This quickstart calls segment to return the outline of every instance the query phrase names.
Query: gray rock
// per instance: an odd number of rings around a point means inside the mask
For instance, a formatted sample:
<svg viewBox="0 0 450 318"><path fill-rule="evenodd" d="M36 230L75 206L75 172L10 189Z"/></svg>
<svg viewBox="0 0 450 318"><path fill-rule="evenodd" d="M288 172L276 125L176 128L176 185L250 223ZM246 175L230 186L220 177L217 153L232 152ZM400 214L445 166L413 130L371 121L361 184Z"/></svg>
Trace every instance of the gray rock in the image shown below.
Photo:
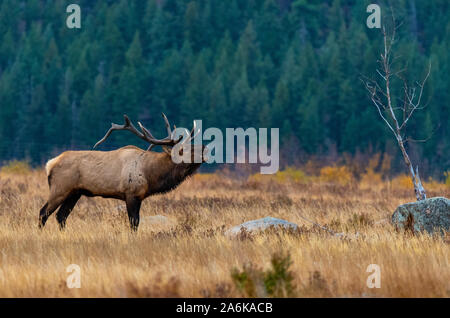
<svg viewBox="0 0 450 318"><path fill-rule="evenodd" d="M166 216L160 215L156 215L152 216L148 216L144 217L145 222L150 223L165 223L169 222L169 220Z"/></svg>
<svg viewBox="0 0 450 318"><path fill-rule="evenodd" d="M289 222L288 221L272 217L266 217L261 219L253 220L249 221L236 226L230 229L225 232L226 235L235 236L239 234L242 228L245 228L247 232L254 233L262 231L267 229L272 226L275 228L280 228L296 230L299 226L297 224Z"/></svg>
<svg viewBox="0 0 450 318"><path fill-rule="evenodd" d="M450 223L450 200L444 197L435 197L415 202L403 204L396 209L392 216L392 224L398 229L407 229L412 230L415 232L421 232L426 231L429 233L449 231Z"/></svg>
<svg viewBox="0 0 450 318"><path fill-rule="evenodd" d="M167 217L162 215L155 215L153 216L146 216L141 218L140 223L145 226L162 227L171 227L176 225L176 223Z"/></svg>

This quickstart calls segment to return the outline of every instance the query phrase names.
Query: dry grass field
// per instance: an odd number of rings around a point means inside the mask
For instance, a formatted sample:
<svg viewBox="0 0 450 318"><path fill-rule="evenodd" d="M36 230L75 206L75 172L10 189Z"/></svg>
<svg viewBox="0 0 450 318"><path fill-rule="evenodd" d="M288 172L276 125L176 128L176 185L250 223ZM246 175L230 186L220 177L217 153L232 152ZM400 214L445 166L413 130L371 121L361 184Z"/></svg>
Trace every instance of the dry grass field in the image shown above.
<svg viewBox="0 0 450 318"><path fill-rule="evenodd" d="M450 297L450 247L448 237L397 233L389 223L391 214L398 205L415 200L411 188L394 186L392 182L335 182L321 178L311 180L265 177L235 180L218 175L196 175L171 193L148 198L141 209L141 224L137 235L130 232L124 204L120 201L97 198L82 198L68 219L66 231L60 231L53 214L43 231L38 229L38 212L46 200L48 189L45 173L41 170L22 173L0 172L0 297L214 297L267 296L266 291L258 285L257 278L272 268L271 260L278 255L290 256L290 262L284 268L286 277L274 281L279 291L275 296L318 297ZM301 225L300 232L266 233L256 236L242 235L238 238L230 238L224 235L224 230L246 221L267 216L278 217ZM81 289L69 289L66 284L67 275L66 269L72 263L81 267ZM378 264L381 268L381 288L368 288L365 283L369 275L366 271L369 264ZM231 273L245 270L248 277L253 277L256 288L252 291L239 289ZM443 184L427 184L429 196L450 196L450 187ZM302 216L313 220L337 232L345 232L347 237L342 239L316 228L304 220ZM168 218L169 222L153 225L148 216L162 215Z"/></svg>

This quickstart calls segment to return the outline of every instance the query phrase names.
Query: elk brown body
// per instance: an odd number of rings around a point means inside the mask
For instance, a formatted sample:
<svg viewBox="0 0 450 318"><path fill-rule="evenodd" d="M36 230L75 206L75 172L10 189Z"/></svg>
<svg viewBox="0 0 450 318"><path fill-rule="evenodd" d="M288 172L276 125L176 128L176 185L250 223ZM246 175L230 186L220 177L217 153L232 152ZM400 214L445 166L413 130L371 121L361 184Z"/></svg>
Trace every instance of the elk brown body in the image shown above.
<svg viewBox="0 0 450 318"><path fill-rule="evenodd" d="M39 217L39 226L43 227L51 214L59 207L56 218L61 228L65 227L67 218L81 196L98 196L106 198L113 198L125 201L131 228L137 230L139 223L139 212L142 200L153 194L162 193L172 190L199 168L204 159L199 163L195 163L193 159L194 152L199 151L203 154L205 147L201 145L189 145L192 156L190 163L173 163L169 147L181 141L171 138L172 133L166 117L163 114L169 134L167 138L160 140L154 139L150 132L141 125L142 133L136 130L125 115L126 124L121 126L114 124L105 136L97 145L105 140L113 130L129 130L151 143L151 147L146 151L134 146L128 146L112 151L67 151L47 162L46 169L50 191L49 199L42 208ZM164 152L149 151L153 145L163 145ZM189 138L184 141L191 140L195 127L195 122Z"/></svg>

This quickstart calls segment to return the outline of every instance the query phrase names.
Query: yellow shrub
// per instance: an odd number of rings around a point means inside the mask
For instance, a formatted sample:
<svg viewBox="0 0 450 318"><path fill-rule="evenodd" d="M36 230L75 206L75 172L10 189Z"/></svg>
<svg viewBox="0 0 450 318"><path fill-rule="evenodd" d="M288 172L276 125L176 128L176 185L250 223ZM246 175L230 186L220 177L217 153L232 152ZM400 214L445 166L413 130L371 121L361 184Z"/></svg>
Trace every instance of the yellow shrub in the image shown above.
<svg viewBox="0 0 450 318"><path fill-rule="evenodd" d="M392 186L395 188L409 189L413 188L413 185L411 177L407 175L403 174L392 179Z"/></svg>
<svg viewBox="0 0 450 318"><path fill-rule="evenodd" d="M449 187L450 187L450 171L446 171L448 172L444 172L444 176L446 176L445 184Z"/></svg>
<svg viewBox="0 0 450 318"><path fill-rule="evenodd" d="M253 182L258 183L260 182L273 180L273 175L265 175L257 173L250 175L247 180L249 182Z"/></svg>
<svg viewBox="0 0 450 318"><path fill-rule="evenodd" d="M391 184L393 188L402 189L412 189L414 188L411 176L404 174L402 174L392 179ZM426 190L439 191L443 191L445 187L446 186L430 177L429 177L427 181L422 181L423 185Z"/></svg>
<svg viewBox="0 0 450 318"><path fill-rule="evenodd" d="M386 152L383 156L383 159L381 164L380 173L384 176L388 176L391 169L391 162L392 158Z"/></svg>
<svg viewBox="0 0 450 318"><path fill-rule="evenodd" d="M288 167L284 170L282 171L278 171L275 175L275 180L282 183L283 182L289 181L296 182L302 182L307 181L307 177L303 171L301 170Z"/></svg>
<svg viewBox="0 0 450 318"><path fill-rule="evenodd" d="M282 171L278 171L276 174L266 175L257 173L249 176L248 181L251 182L255 182L274 181L281 184L287 182L305 182L309 180L309 177L301 170L289 167Z"/></svg>
<svg viewBox="0 0 450 318"><path fill-rule="evenodd" d="M379 173L374 172L372 169L369 169L368 171L361 176L360 185L363 188L368 188L374 185L378 185L382 184L382 175Z"/></svg>
<svg viewBox="0 0 450 318"><path fill-rule="evenodd" d="M329 166L322 168L320 171L320 178L319 176L320 181L327 182L336 183L342 185L346 185L352 182L354 178L352 174L346 166Z"/></svg>
<svg viewBox="0 0 450 318"><path fill-rule="evenodd" d="M228 177L215 173L200 173L198 174L194 174L192 178L192 186L205 187L209 186L210 187L224 186L228 186L232 183L232 179Z"/></svg>
<svg viewBox="0 0 450 318"><path fill-rule="evenodd" d="M31 168L28 162L24 161L13 160L5 164L2 168L1 166L0 172L10 174L26 174L30 172Z"/></svg>
<svg viewBox="0 0 450 318"><path fill-rule="evenodd" d="M435 180L431 177L429 177L427 181L423 184L426 190L436 191L438 192L445 191L446 185L436 180Z"/></svg>
<svg viewBox="0 0 450 318"><path fill-rule="evenodd" d="M379 185L382 184L382 174L380 173L375 172L376 168L377 167L380 160L380 154L375 154L369 161L364 173L360 175L361 179L360 180L360 187L366 189L371 187L375 185Z"/></svg>

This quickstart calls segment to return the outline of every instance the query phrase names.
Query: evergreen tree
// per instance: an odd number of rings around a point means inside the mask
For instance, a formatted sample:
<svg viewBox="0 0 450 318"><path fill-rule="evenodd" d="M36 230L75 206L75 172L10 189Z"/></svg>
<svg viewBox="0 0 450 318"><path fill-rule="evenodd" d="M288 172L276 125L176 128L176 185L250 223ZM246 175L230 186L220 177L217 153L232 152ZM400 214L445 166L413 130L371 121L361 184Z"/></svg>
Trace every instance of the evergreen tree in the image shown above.
<svg viewBox="0 0 450 318"><path fill-rule="evenodd" d="M0 7L0 162L14 158L20 159L29 157L35 165L66 149L89 149L109 127L110 122L121 122L124 113L150 127L156 136L164 136L165 130L159 114L164 111L176 126L190 126L193 118L202 119L205 127L215 126L220 128L244 126L280 128L280 139L295 143L308 155L328 155L326 145L335 145L339 154L348 153L389 152L398 161L402 159L391 145L389 131L379 122L377 112L359 81L361 74L370 75L376 67L381 38L378 30L365 27L367 1L349 0L290 0L286 1L272 0L230 1L210 0L82 1L82 29L70 29L65 26L65 1L28 1L21 6L12 0L2 0ZM409 74L407 81L423 77L424 67L431 61L432 71L422 98L428 106L410 122L406 138L429 139L426 143L410 144L412 151L427 159L429 170L425 173L442 178L442 170L450 170L450 95L448 85L450 39L449 2L445 0L426 1L402 0L392 4L404 24L398 31L397 53L401 56L393 62L406 66ZM113 134L111 140L103 147L111 149L131 143L144 147L143 143L127 134ZM394 80L392 90L401 91L403 82Z"/></svg>

